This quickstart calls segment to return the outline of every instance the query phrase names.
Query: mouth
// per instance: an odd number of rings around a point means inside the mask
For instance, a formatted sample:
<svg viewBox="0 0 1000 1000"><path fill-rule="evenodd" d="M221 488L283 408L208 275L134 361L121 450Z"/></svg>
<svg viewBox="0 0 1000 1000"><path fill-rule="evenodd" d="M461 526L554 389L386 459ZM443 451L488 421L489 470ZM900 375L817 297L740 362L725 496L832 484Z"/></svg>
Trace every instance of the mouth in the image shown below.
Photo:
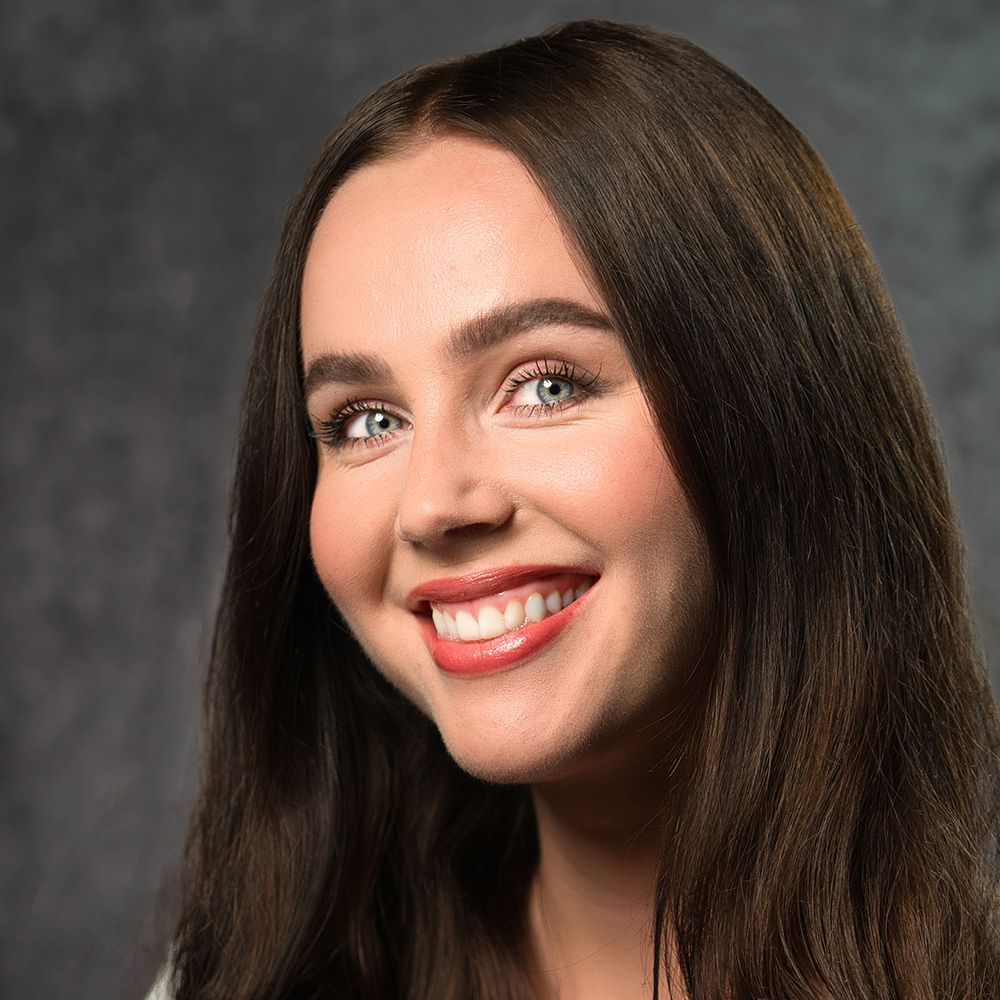
<svg viewBox="0 0 1000 1000"><path fill-rule="evenodd" d="M416 613L423 639L438 668L451 675L473 676L507 670L520 664L547 646L589 606L599 576L563 573L542 578L479 601L448 604L424 601Z"/></svg>

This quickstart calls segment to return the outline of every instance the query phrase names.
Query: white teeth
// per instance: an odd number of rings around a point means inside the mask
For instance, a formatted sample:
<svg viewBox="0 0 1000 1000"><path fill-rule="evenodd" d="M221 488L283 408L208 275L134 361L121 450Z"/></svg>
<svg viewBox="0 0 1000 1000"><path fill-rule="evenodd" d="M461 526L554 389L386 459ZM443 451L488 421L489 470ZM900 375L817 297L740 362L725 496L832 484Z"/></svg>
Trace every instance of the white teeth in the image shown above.
<svg viewBox="0 0 1000 1000"><path fill-rule="evenodd" d="M513 600L507 606L504 612L504 621L507 629L512 629L518 627L524 623L525 619L525 613L524 606L519 600Z"/></svg>
<svg viewBox="0 0 1000 1000"><path fill-rule="evenodd" d="M431 608L431 614L436 632L442 636L464 641L474 641L498 637L510 630L518 628L527 622L537 622L561 610L583 595L592 585L594 581L590 580L579 585L575 590L571 588L561 594L556 592L545 597L539 592L532 593L523 604L518 600L510 601L502 613L495 607L487 605L480 610L478 619L465 610L458 610L454 616L437 608Z"/></svg>
<svg viewBox="0 0 1000 1000"><path fill-rule="evenodd" d="M494 607L486 606L480 610L478 618L478 625L479 637L484 639L497 637L503 634L507 629L504 616Z"/></svg>
<svg viewBox="0 0 1000 1000"><path fill-rule="evenodd" d="M539 621L545 618L547 613L546 603L541 594L536 592L529 597L525 603L525 615L527 620L532 621Z"/></svg>
<svg viewBox="0 0 1000 1000"><path fill-rule="evenodd" d="M455 620L458 630L458 637L463 640L475 640L480 638L478 623L476 619L466 611L460 610L455 614Z"/></svg>

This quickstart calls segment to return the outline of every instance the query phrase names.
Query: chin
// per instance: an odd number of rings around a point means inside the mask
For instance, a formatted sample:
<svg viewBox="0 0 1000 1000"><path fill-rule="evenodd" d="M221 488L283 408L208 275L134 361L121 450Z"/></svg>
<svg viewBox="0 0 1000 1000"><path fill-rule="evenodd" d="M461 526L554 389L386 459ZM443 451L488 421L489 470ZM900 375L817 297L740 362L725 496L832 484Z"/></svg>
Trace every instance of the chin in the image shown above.
<svg viewBox="0 0 1000 1000"><path fill-rule="evenodd" d="M513 762L507 759L469 754L457 754L449 751L452 757L461 769L476 779L490 784L507 785L531 784L542 780L548 776L543 766L536 762Z"/></svg>
<svg viewBox="0 0 1000 1000"><path fill-rule="evenodd" d="M571 747L565 744L559 747L541 746L539 741L510 732L506 739L489 741L462 739L450 739L447 733L441 732L442 739L449 754L461 769L473 777L488 783L507 785L536 783L557 778L566 773L569 760L574 755Z"/></svg>

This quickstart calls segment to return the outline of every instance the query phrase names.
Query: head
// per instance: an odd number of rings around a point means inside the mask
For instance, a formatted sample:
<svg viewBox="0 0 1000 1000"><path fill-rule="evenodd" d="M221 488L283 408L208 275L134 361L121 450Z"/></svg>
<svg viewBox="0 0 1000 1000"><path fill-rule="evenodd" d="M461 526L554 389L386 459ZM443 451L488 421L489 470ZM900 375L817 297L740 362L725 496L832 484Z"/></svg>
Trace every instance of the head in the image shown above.
<svg viewBox="0 0 1000 1000"><path fill-rule="evenodd" d="M696 46L675 36L608 22L576 22L497 50L416 69L383 86L351 111L320 155L291 211L258 330L245 402L232 522L232 552L209 681L209 745L199 863L211 860L213 802L228 801L230 885L251 868L272 894L258 921L281 940L243 976L286 984L340 927L353 927L341 966L382 989L397 974L419 995L459 996L485 967L503 968L502 935L476 936L465 973L433 959L462 921L517 934L517 906L462 901L516 896L532 857L521 783L567 773L668 729L690 766L665 822L658 925L675 930L686 974L713 996L740 977L766 995L792 995L752 935L782 933L783 920L825 927L856 905L877 908L855 867L867 836L894 846L893 865L924 852L930 833L910 851L888 815L929 794L954 815L963 789L935 787L905 749L906 733L923 732L923 759L982 776L973 741L959 745L948 733L994 726L974 650L960 550L936 435L899 326L858 226L810 144L754 88ZM426 579L536 561L579 568L595 580L572 624L529 662L470 681L437 669L406 598ZM550 323L448 361L451 332L490 311L535 299L573 302L603 322ZM387 370L356 385L309 377L330 353L377 354ZM549 388L594 390L585 402L539 419L512 407L539 401L540 376L556 376ZM864 957L885 954L877 933L825 959L824 973L858 983ZM406 912L414 937L393 969L374 954L393 934L370 915ZM347 450L328 447L333 417L339 434L382 438ZM348 396L382 403L381 417L344 411ZM728 967L711 956L757 954ZM818 960L808 934L793 946ZM488 872L479 856L484 841L494 846ZM241 935L216 917L214 935ZM790 897L809 911L788 915Z"/></svg>
<svg viewBox="0 0 1000 1000"><path fill-rule="evenodd" d="M319 441L311 517L311 552L320 581L374 666L435 723L450 754L465 770L488 781L528 783L607 765L626 754L637 771L645 762L636 752L645 734L649 757L664 751L653 737L676 710L705 646L714 591L704 537L670 463L642 386L588 270L577 263L553 209L519 159L493 141L432 133L400 152L365 165L339 185L314 230L303 275L300 332L310 421ZM542 647L481 674L459 673L432 637L430 609L407 596L431 578L542 564L531 584L485 584L485 593L509 592L490 606L520 609L531 590L543 597L589 586L564 617L572 623ZM455 354L452 332L503 312L502 336ZM371 353L388 372L375 377L344 357ZM511 638L525 634L513 620Z"/></svg>

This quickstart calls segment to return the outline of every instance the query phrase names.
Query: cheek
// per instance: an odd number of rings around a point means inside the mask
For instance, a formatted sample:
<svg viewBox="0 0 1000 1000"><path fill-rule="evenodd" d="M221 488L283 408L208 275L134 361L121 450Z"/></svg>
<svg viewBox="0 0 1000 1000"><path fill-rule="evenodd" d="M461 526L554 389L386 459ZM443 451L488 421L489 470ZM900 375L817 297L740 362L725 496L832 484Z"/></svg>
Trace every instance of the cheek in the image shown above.
<svg viewBox="0 0 1000 1000"><path fill-rule="evenodd" d="M587 422L573 428L572 440L557 442L534 454L530 463L519 462L524 492L537 499L538 505L564 519L611 556L639 547L646 548L657 543L650 535L653 524L668 535L689 534L690 511L682 491L655 431L628 411L615 420L603 415L601 421Z"/></svg>
<svg viewBox="0 0 1000 1000"><path fill-rule="evenodd" d="M310 516L310 541L312 558L318 575L331 599L346 617L350 618L357 607L370 594L376 590L378 555L386 543L385 513L377 504L363 501L342 484L321 476L315 491ZM388 533L391 538L391 518Z"/></svg>

